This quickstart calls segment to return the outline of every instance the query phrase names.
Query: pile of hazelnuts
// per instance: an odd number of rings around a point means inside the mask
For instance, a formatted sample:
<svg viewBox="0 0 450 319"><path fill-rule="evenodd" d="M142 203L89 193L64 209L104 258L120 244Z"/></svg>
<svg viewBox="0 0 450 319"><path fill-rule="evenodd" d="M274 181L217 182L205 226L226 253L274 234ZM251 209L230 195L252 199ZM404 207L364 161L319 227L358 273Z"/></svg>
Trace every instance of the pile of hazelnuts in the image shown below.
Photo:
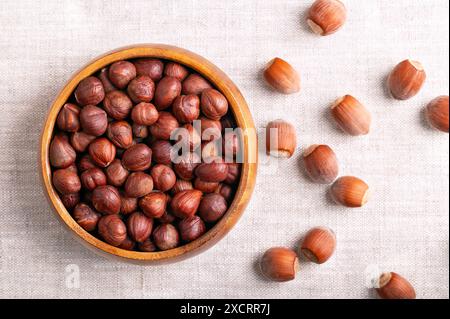
<svg viewBox="0 0 450 319"><path fill-rule="evenodd" d="M225 133L237 127L224 95L213 87L206 79L179 63L150 58L141 58L130 61L118 61L101 70L98 74L83 79L57 116L55 133L49 148L49 158L52 169L52 180L62 202L74 219L82 228L111 245L125 249L147 252L172 249L197 239L222 218L231 203L239 180L241 167L234 159L241 150L239 136ZM180 129L187 133L174 140L173 135ZM182 149L175 149L175 144L181 144ZM199 119L198 126L192 125ZM226 161L223 154L228 154Z"/></svg>

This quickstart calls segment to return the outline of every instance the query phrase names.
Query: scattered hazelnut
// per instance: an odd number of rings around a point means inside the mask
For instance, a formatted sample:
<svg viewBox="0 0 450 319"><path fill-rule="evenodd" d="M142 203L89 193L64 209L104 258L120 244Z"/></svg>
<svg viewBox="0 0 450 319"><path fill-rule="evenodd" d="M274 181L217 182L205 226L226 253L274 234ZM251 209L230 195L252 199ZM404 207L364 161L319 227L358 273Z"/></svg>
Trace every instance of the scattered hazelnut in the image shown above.
<svg viewBox="0 0 450 319"><path fill-rule="evenodd" d="M416 293L414 288L405 278L394 272L388 272L382 274L379 279L379 288L376 289L379 295L383 299L416 299Z"/></svg>
<svg viewBox="0 0 450 319"><path fill-rule="evenodd" d="M153 226L153 220L147 217L140 212L135 212L130 215L127 221L127 228L131 239L137 242L143 242L149 238L151 234Z"/></svg>
<svg viewBox="0 0 450 319"><path fill-rule="evenodd" d="M177 120L181 123L191 123L199 117L200 111L200 100L197 95L191 95L182 95L177 97L173 102L172 111Z"/></svg>
<svg viewBox="0 0 450 319"><path fill-rule="evenodd" d="M171 211L176 217L183 218L191 217L196 213L199 206L202 195L202 192L198 190L186 190L175 194L170 203Z"/></svg>
<svg viewBox="0 0 450 319"><path fill-rule="evenodd" d="M113 85L119 89L123 89L129 84L131 80L135 78L137 74L136 68L134 64L130 62L126 61L119 61L112 64L109 68L109 78Z"/></svg>
<svg viewBox="0 0 450 319"><path fill-rule="evenodd" d="M284 60L277 57L268 62L263 72L264 78L269 85L276 90L281 93L286 94L290 94L295 93L300 91L300 78L297 72L289 63Z"/></svg>
<svg viewBox="0 0 450 319"><path fill-rule="evenodd" d="M158 120L159 116L159 114L157 110L153 104L144 102L142 102L133 107L133 108L131 112L131 119L132 119L134 123L141 125L146 125L147 126L152 125Z"/></svg>
<svg viewBox="0 0 450 319"><path fill-rule="evenodd" d="M417 61L408 60L404 60L396 66L390 74L388 78L388 86L392 95L396 99L401 100L405 100L413 97L419 92L423 85L426 79L426 74L424 69L421 63Z"/></svg>
<svg viewBox="0 0 450 319"><path fill-rule="evenodd" d="M120 212L121 202L120 194L116 188L110 185L103 185L105 186L100 186L94 189L92 193L92 203L95 209L99 212L103 214L117 214Z"/></svg>
<svg viewBox="0 0 450 319"><path fill-rule="evenodd" d="M98 232L101 237L108 243L113 246L118 246L126 239L127 235L127 231L126 226L122 220L120 219L118 215L108 215L101 218L98 223Z"/></svg>
<svg viewBox="0 0 450 319"><path fill-rule="evenodd" d="M54 186L59 193L63 194L71 194L79 192L81 188L81 183L77 173L67 169L59 169L55 171L54 170L52 180Z"/></svg>
<svg viewBox="0 0 450 319"><path fill-rule="evenodd" d="M201 125L201 135L202 141L210 141L208 142L215 140L220 139L222 135L221 134L222 129L221 122L204 117L200 117Z"/></svg>
<svg viewBox="0 0 450 319"><path fill-rule="evenodd" d="M168 198L167 195L161 192L152 192L142 197L139 201L139 206L142 210L145 215L151 218L159 218L165 214Z"/></svg>
<svg viewBox="0 0 450 319"><path fill-rule="evenodd" d="M111 91L106 94L103 104L104 109L109 116L117 120L123 120L128 117L131 111L133 104L130 98L122 91L117 90L115 91Z"/></svg>
<svg viewBox="0 0 450 319"><path fill-rule="evenodd" d="M165 67L164 70L164 75L173 77L179 80L180 81L182 81L188 76L189 72L186 68L178 63L174 62L168 62Z"/></svg>
<svg viewBox="0 0 450 319"><path fill-rule="evenodd" d="M227 177L228 173L228 165L220 158L215 158L213 161L200 164L195 170L195 175L205 182L220 182L224 181Z"/></svg>
<svg viewBox="0 0 450 319"><path fill-rule="evenodd" d="M274 247L266 251L262 257L260 264L261 271L264 276L268 279L279 282L289 281L295 279L296 273L298 272L299 266L298 258L296 254L293 250L287 248L281 247Z"/></svg>
<svg viewBox="0 0 450 319"><path fill-rule="evenodd" d="M217 182L205 182L198 178L196 178L194 182L194 188L203 192L204 193L211 193L215 192L218 187L219 187L219 183Z"/></svg>
<svg viewBox="0 0 450 319"><path fill-rule="evenodd" d="M141 197L146 195L150 193L153 189L153 181L151 176L145 173L141 172L134 172L129 175L125 183L124 189L127 196L132 197Z"/></svg>
<svg viewBox="0 0 450 319"><path fill-rule="evenodd" d="M240 176L241 166L239 163L228 163L228 170L226 180L225 178L224 183L231 184L232 184L236 183Z"/></svg>
<svg viewBox="0 0 450 319"><path fill-rule="evenodd" d="M138 206L138 199L134 197L128 197L123 193L121 193L120 196L121 200L121 204L120 211L123 215L128 215L136 211Z"/></svg>
<svg viewBox="0 0 450 319"><path fill-rule="evenodd" d="M169 76L164 76L158 83L156 87L154 99L154 103L158 110L163 110L171 106L176 97L180 95L181 91L181 82L177 79L173 77Z"/></svg>
<svg viewBox="0 0 450 319"><path fill-rule="evenodd" d="M93 162L97 165L101 167L106 167L114 160L116 153L116 149L114 145L106 138L98 138L92 142L89 146L88 151L91 158Z"/></svg>
<svg viewBox="0 0 450 319"><path fill-rule="evenodd" d="M171 189L174 185L176 181L176 176L173 170L169 167L165 165L161 164L156 164L158 165L153 166L151 170L151 176L152 176L155 188L163 192L165 192Z"/></svg>
<svg viewBox="0 0 450 319"><path fill-rule="evenodd" d="M307 22L313 32L319 35L324 36L332 34L339 30L345 23L347 14L346 9L344 5L341 1L337 0L316 0L310 9L308 17Z"/></svg>
<svg viewBox="0 0 450 319"><path fill-rule="evenodd" d="M127 91L129 95L133 102L137 103L142 102L149 102L153 99L155 91L155 85L153 81L150 77L145 75L141 75L132 80L128 86Z"/></svg>
<svg viewBox="0 0 450 319"><path fill-rule="evenodd" d="M208 81L207 81L201 76L197 74L193 73L188 76L182 83L182 93L186 95L192 94L196 95L200 95L203 91L204 90L212 87Z"/></svg>
<svg viewBox="0 0 450 319"><path fill-rule="evenodd" d="M54 136L49 148L49 157L50 163L53 167L60 168L67 168L75 162L76 157L76 153L70 144L67 135L59 134Z"/></svg>
<svg viewBox="0 0 450 319"><path fill-rule="evenodd" d="M365 182L358 178L351 176L344 176L339 178L335 181L331 187L331 195L335 202L348 207L361 207L366 204L368 200L369 190L369 186Z"/></svg>
<svg viewBox="0 0 450 319"><path fill-rule="evenodd" d="M295 151L297 144L295 127L291 124L285 121L279 119L268 123L266 130L266 153L275 157L286 158L290 158Z"/></svg>
<svg viewBox="0 0 450 319"><path fill-rule="evenodd" d="M218 221L226 212L228 208L227 202L223 196L219 194L213 193L212 194L208 194L203 197L200 203L198 210L199 215L204 221L208 223L212 223Z"/></svg>
<svg viewBox="0 0 450 319"><path fill-rule="evenodd" d="M70 132L77 132L80 128L80 123L79 119L80 109L76 104L66 103L62 108L59 113L57 117L56 123L59 129L63 131Z"/></svg>
<svg viewBox="0 0 450 319"><path fill-rule="evenodd" d="M132 128L128 122L124 121L113 121L108 125L107 134L109 140L116 146L120 148L127 149L132 145L133 141L133 135Z"/></svg>
<svg viewBox="0 0 450 319"><path fill-rule="evenodd" d="M107 93L114 90L117 90L116 86L115 88L114 86L109 79L109 68L105 67L107 68L103 68L99 73L98 77L102 83L104 88L105 93Z"/></svg>
<svg viewBox="0 0 450 319"><path fill-rule="evenodd" d="M84 229L89 232L94 231L96 228L99 220L101 216L98 212L94 211L91 207L86 204L82 203L80 203L75 207L72 215L75 221Z"/></svg>
<svg viewBox="0 0 450 319"><path fill-rule="evenodd" d="M103 135L106 131L108 123L107 116L106 112L102 109L93 105L86 105L80 112L80 120L81 126L83 130L86 134L97 136Z"/></svg>
<svg viewBox="0 0 450 319"><path fill-rule="evenodd" d="M176 195L175 194L185 190L189 190L193 189L193 186L191 181L181 179L177 179L176 183L174 185L171 190L172 195Z"/></svg>
<svg viewBox="0 0 450 319"><path fill-rule="evenodd" d="M102 83L97 77L91 76L82 80L78 85L74 93L77 103L82 106L91 105L96 105L103 101L105 94L104 88Z"/></svg>
<svg viewBox="0 0 450 319"><path fill-rule="evenodd" d="M122 165L127 169L133 171L142 171L146 170L150 167L152 158L152 151L146 144L140 143L132 146L128 148L125 152L122 157Z"/></svg>
<svg viewBox="0 0 450 319"><path fill-rule="evenodd" d="M337 158L333 150L327 145L312 145L306 149L303 155L303 158L305 169L309 177L315 182L323 184L328 184L333 182L337 178L339 170Z"/></svg>
<svg viewBox="0 0 450 319"><path fill-rule="evenodd" d="M146 252L153 252L157 250L157 248L153 242L149 239L148 239L141 243L138 243L138 247L139 251Z"/></svg>
<svg viewBox="0 0 450 319"><path fill-rule="evenodd" d="M185 180L189 180L193 179L194 175L194 172L197 167L201 162L201 160L197 153L187 153L177 159L179 161L178 162L174 164L174 170L178 177Z"/></svg>
<svg viewBox="0 0 450 319"><path fill-rule="evenodd" d="M324 227L317 227L310 230L306 235L301 246L301 251L304 256L311 261L318 264L321 264L325 262L333 255L336 245L336 237L334 233L331 229Z"/></svg>
<svg viewBox="0 0 450 319"><path fill-rule="evenodd" d="M157 247L161 250L167 250L175 248L179 245L179 235L177 229L171 224L161 224L154 230L153 235L153 240Z"/></svg>
<svg viewBox="0 0 450 319"><path fill-rule="evenodd" d="M165 140L169 140L171 136L172 132L174 132L179 126L179 124L175 117L170 113L166 112L160 112L158 120L154 124L150 126L150 132L153 137L157 139Z"/></svg>
<svg viewBox="0 0 450 319"><path fill-rule="evenodd" d="M171 165L172 161L171 155L172 153L172 145L169 141L161 140L157 140L151 144L151 148L153 153L152 156L154 161L159 164L170 165Z"/></svg>
<svg viewBox="0 0 450 319"><path fill-rule="evenodd" d="M337 99L331 107L331 111L334 118L340 128L347 133L354 136L360 135L364 135L368 134L370 130L371 120L371 116L369 112L357 99L350 95L345 95L344 97Z"/></svg>
<svg viewBox="0 0 450 319"><path fill-rule="evenodd" d="M210 88L212 89L206 89L202 91L200 106L201 104L201 109L204 115L209 118L213 120L220 120L222 116L224 116L228 111L228 102L224 95L217 90Z"/></svg>
<svg viewBox="0 0 450 319"><path fill-rule="evenodd" d="M102 170L96 167L95 168L91 168L87 170L83 171L80 177L82 186L86 189L90 191L94 190L96 187L105 185L107 184L107 180L105 175Z"/></svg>
<svg viewBox="0 0 450 319"><path fill-rule="evenodd" d="M427 105L426 110L426 115L429 122L433 127L443 132L449 133L449 95L445 96L440 96L434 99Z"/></svg>
<svg viewBox="0 0 450 319"><path fill-rule="evenodd" d="M143 59L138 59L133 62L135 66L137 75L144 75L148 76L154 81L158 81L162 78L164 67L164 65L162 61L156 59L146 58L141 58Z"/></svg>
<svg viewBox="0 0 450 319"><path fill-rule="evenodd" d="M206 230L205 224L204 223L200 217L196 216L191 216L193 217L186 218L181 220L178 225L178 228L180 232L181 239L186 242L190 242L198 238L204 234Z"/></svg>
<svg viewBox="0 0 450 319"><path fill-rule="evenodd" d="M95 163L92 160L92 159L89 154L85 154L80 160L78 164L78 169L82 172L90 168L97 167Z"/></svg>
<svg viewBox="0 0 450 319"><path fill-rule="evenodd" d="M80 152L80 153L85 152L88 146L92 141L96 139L96 136L87 134L85 132L79 131L80 132L75 132L71 134L70 138L70 142L75 151Z"/></svg>
<svg viewBox="0 0 450 319"><path fill-rule="evenodd" d="M74 193L66 194L62 194L61 193L60 198L63 204L67 210L72 210L80 201L80 193L78 192Z"/></svg>

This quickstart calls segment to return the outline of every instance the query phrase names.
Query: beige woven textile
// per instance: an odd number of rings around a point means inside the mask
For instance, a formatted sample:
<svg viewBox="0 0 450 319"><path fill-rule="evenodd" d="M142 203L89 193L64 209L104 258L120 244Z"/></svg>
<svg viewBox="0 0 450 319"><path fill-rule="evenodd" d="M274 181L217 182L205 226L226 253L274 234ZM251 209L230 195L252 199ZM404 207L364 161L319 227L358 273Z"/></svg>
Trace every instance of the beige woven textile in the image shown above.
<svg viewBox="0 0 450 319"><path fill-rule="evenodd" d="M333 36L320 38L310 32L305 22L306 12L312 1L302 0L258 1L189 0L79 1L44 0L0 0L0 297L59 298L63 297L162 298L371 298L375 296L365 285L365 271L376 266L403 274L415 285L419 298L449 298L449 136L430 129L424 120L423 108L430 99L449 92L449 5L447 0L344 0L349 16L345 27ZM177 45L203 55L225 71L239 87L247 100L259 131L270 120L283 117L295 124L298 132L299 148L294 158L272 166L261 151L256 189L243 218L226 238L205 253L180 263L154 267L135 266L106 260L86 250L67 233L46 202L38 175L38 142L41 128L51 101L73 72L99 54L124 45L147 42ZM302 261L297 280L277 285L263 280L256 270L256 261L264 250L275 245L295 246L305 231L316 225L330 226L338 235L338 248L331 261L319 266ZM359 176L371 185L372 198L362 209L346 209L333 204L327 196L327 186L313 184L305 178L300 161L301 150L312 143L325 143L334 147L340 162L341 174ZM329 118L328 108L333 99L348 93L359 98L373 114L373 128L368 136L354 138L340 132ZM405 58L419 59L424 65L429 76L423 90L413 99L401 103L389 98L384 88L386 76L393 66ZM274 56L283 57L298 69L302 78L301 94L285 96L269 90L261 80L261 68Z"/></svg>

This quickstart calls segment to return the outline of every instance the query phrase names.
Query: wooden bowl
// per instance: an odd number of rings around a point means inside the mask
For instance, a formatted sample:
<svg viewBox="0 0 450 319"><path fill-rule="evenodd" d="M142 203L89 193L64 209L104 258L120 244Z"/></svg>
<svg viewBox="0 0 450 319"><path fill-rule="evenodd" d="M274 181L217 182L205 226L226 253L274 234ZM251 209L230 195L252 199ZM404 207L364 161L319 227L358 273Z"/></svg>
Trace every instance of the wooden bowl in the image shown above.
<svg viewBox="0 0 450 319"><path fill-rule="evenodd" d="M45 192L52 207L58 216L79 241L92 250L97 253L117 259L136 263L153 264L175 262L195 255L211 247L226 235L237 222L244 211L253 191L256 177L257 163L257 146L256 133L252 117L245 100L237 87L224 72L203 57L189 51L172 46L159 44L144 44L121 48L105 54L89 63L72 77L57 96L49 111L42 133L40 158L42 179ZM175 61L187 66L204 76L219 90L226 96L239 128L253 130L254 134L246 134L243 139L244 153L240 182L233 201L225 215L209 231L199 238L189 243L171 250L147 253L145 252L129 251L112 246L88 233L76 223L62 203L51 182L51 169L49 161L49 147L53 134L56 118L61 108L69 98L81 80L97 72L104 67L116 61L138 58L151 57Z"/></svg>

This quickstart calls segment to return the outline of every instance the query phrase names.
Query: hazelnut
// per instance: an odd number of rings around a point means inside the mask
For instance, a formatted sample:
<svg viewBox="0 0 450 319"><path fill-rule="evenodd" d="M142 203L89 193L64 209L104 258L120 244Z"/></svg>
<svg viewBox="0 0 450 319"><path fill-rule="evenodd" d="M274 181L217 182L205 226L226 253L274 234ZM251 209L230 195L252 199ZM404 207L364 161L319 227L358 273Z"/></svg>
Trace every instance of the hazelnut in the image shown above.
<svg viewBox="0 0 450 319"><path fill-rule="evenodd" d="M90 168L97 167L95 163L93 162L91 157L89 156L91 155L85 154L80 160L78 164L78 169L82 172Z"/></svg>
<svg viewBox="0 0 450 319"><path fill-rule="evenodd" d="M92 141L96 139L96 136L87 134L85 132L79 131L81 132L75 132L71 134L70 138L70 142L75 151L80 152L80 153L85 152L88 146Z"/></svg>
<svg viewBox="0 0 450 319"><path fill-rule="evenodd" d="M148 127L144 125L141 125L134 123L132 125L132 132L134 137L139 138L147 138L149 134L148 131Z"/></svg>
<svg viewBox="0 0 450 319"><path fill-rule="evenodd" d="M158 218L158 221L163 224L170 223L168 224L175 222L176 219L174 215L171 214L166 211L162 216Z"/></svg>
<svg viewBox="0 0 450 319"><path fill-rule="evenodd" d="M153 240L156 246L161 250L167 250L175 248L179 245L179 236L178 232L174 226L170 224L161 224L154 230L153 235Z"/></svg>
<svg viewBox="0 0 450 319"><path fill-rule="evenodd" d="M199 206L202 195L202 192L198 190L186 190L175 194L170 203L171 211L176 217L183 218L191 217L196 213Z"/></svg>
<svg viewBox="0 0 450 319"><path fill-rule="evenodd" d="M234 192L233 188L229 185L225 184L220 184L218 188L216 189L215 193L219 194L223 196L227 202L231 202L231 201L233 198Z"/></svg>
<svg viewBox="0 0 450 319"><path fill-rule="evenodd" d="M235 131L226 131L223 137L223 144L222 151L223 149L225 159L232 161L232 160L236 154L237 156L241 150L242 146L241 145L241 136L240 129L239 129Z"/></svg>
<svg viewBox="0 0 450 319"><path fill-rule="evenodd" d="M188 76L189 72L186 68L178 63L172 62L168 62L165 67L164 70L164 75L173 77L180 81L182 81Z"/></svg>
<svg viewBox="0 0 450 319"><path fill-rule="evenodd" d="M120 194L116 188L110 185L103 185L105 186L100 186L94 189L92 193L92 203L95 209L99 212L103 214L117 214L120 212L121 202Z"/></svg>
<svg viewBox="0 0 450 319"><path fill-rule="evenodd" d="M123 215L127 215L132 213L136 211L138 206L138 199L134 197L128 197L123 193L121 193L120 196L121 200L121 204L120 211Z"/></svg>
<svg viewBox="0 0 450 319"><path fill-rule="evenodd" d="M59 193L63 194L70 194L79 192L81 188L81 183L77 173L67 169L59 169L55 171L54 170L52 180L54 186Z"/></svg>
<svg viewBox="0 0 450 319"><path fill-rule="evenodd" d="M70 144L67 135L59 134L54 136L49 148L49 159L52 166L58 168L66 168L75 162L76 157L76 153Z"/></svg>
<svg viewBox="0 0 450 319"><path fill-rule="evenodd" d="M93 191L96 187L105 185L107 184L107 180L105 175L102 170L96 167L95 168L91 168L87 170L83 171L80 177L82 186L86 189L90 191Z"/></svg>
<svg viewBox="0 0 450 319"><path fill-rule="evenodd" d="M204 117L200 117L201 125L201 135L202 141L211 141L215 140L220 139L222 135L221 134L222 129L221 122Z"/></svg>
<svg viewBox="0 0 450 319"><path fill-rule="evenodd" d="M196 149L201 146L201 141L200 132L199 132L195 129L193 125L189 124L184 124L180 129L176 131L177 141L179 143L186 149L192 151Z"/></svg>
<svg viewBox="0 0 450 319"><path fill-rule="evenodd" d="M194 171L201 162L201 160L199 156L195 153L187 153L182 156L178 158L177 159L177 163L174 164L174 170L178 177L185 180L189 180L193 179L194 175Z"/></svg>
<svg viewBox="0 0 450 319"><path fill-rule="evenodd" d="M128 122L124 121L113 121L108 125L107 134L109 140L116 146L120 148L127 149L132 145L133 141L133 135L132 128Z"/></svg>
<svg viewBox="0 0 450 319"><path fill-rule="evenodd" d="M207 81L201 76L197 74L193 73L188 76L182 83L182 93L186 95L192 94L196 95L200 95L203 91L205 89L211 88L211 84Z"/></svg>
<svg viewBox="0 0 450 319"><path fill-rule="evenodd" d="M203 192L204 193L211 193L215 192L218 187L219 187L219 183L217 182L205 182L198 178L196 178L194 182L194 188Z"/></svg>
<svg viewBox="0 0 450 319"><path fill-rule="evenodd" d="M407 279L394 272L386 272L381 275L379 279L379 288L376 289L379 295L383 299L416 299L416 293L414 287L409 283Z"/></svg>
<svg viewBox="0 0 450 319"><path fill-rule="evenodd" d="M130 237L126 236L125 240L118 246L116 246L122 249L129 250L131 251L134 250L135 246L136 246L136 242L131 239Z"/></svg>
<svg viewBox="0 0 450 319"><path fill-rule="evenodd" d="M204 160L211 158L220 157L222 153L222 140L214 140L210 142L206 141L201 143L201 158Z"/></svg>
<svg viewBox="0 0 450 319"><path fill-rule="evenodd" d="M63 204L67 210L72 210L80 201L80 194L79 192L75 192L77 193L63 194L60 197L60 198Z"/></svg>
<svg viewBox="0 0 450 319"><path fill-rule="evenodd" d="M310 178L315 182L323 184L328 184L333 182L337 178L339 170L337 158L333 150L327 145L312 145L306 149L303 155L303 158L305 169Z"/></svg>
<svg viewBox="0 0 450 319"><path fill-rule="evenodd" d="M80 112L80 121L83 131L87 134L96 136L100 136L104 134L107 128L108 123L107 116L106 112L102 109L93 105L86 105Z"/></svg>
<svg viewBox="0 0 450 319"><path fill-rule="evenodd" d="M172 195L176 195L175 194L185 190L189 190L193 189L193 186L191 181L189 181L181 179L177 179L176 183L174 185L171 190Z"/></svg>
<svg viewBox="0 0 450 319"><path fill-rule="evenodd" d="M176 176L173 170L169 167L165 165L161 164L156 164L158 165L153 166L151 170L151 176L152 176L155 188L163 192L165 192L171 189L174 185L176 181Z"/></svg>
<svg viewBox="0 0 450 319"><path fill-rule="evenodd" d="M101 167L106 167L114 160L116 153L116 149L114 145L106 138L98 138L92 142L89 146L88 151L91 158L93 162L97 165Z"/></svg>
<svg viewBox="0 0 450 319"><path fill-rule="evenodd" d="M324 36L334 33L340 29L345 23L347 14L346 9L344 5L341 1L337 0L316 0L310 9L308 17L307 22L313 32L319 35Z"/></svg>
<svg viewBox="0 0 450 319"><path fill-rule="evenodd" d="M78 173L78 169L76 164L74 163L71 164L71 165L66 168L68 170L73 172Z"/></svg>
<svg viewBox="0 0 450 319"><path fill-rule="evenodd" d="M365 182L358 178L351 176L344 176L337 179L331 187L331 195L335 202L348 207L361 207L366 204L368 200L369 190L369 186Z"/></svg>
<svg viewBox="0 0 450 319"><path fill-rule="evenodd" d="M63 131L70 132L77 132L80 128L80 123L79 119L80 109L76 104L66 103L62 108L59 113L56 122L59 129Z"/></svg>
<svg viewBox="0 0 450 319"><path fill-rule="evenodd" d="M179 96L175 99L173 103L172 110L173 114L180 123L191 123L199 117L200 111L200 100L197 95L191 95L183 95Z"/></svg>
<svg viewBox="0 0 450 319"><path fill-rule="evenodd" d="M162 78L164 67L164 65L162 61L156 59L152 59L144 58L142 59L138 59L133 62L135 66L137 75L144 75L148 76L154 81L158 81Z"/></svg>
<svg viewBox="0 0 450 319"><path fill-rule="evenodd" d="M132 102L128 96L124 92L116 90L117 91L111 91L106 94L103 104L104 109L109 116L117 120L124 120L130 113L133 106Z"/></svg>
<svg viewBox="0 0 450 319"><path fill-rule="evenodd" d="M126 195L130 197L141 197L146 195L153 190L153 181L151 176L145 173L141 172L134 172L129 175L125 183L124 187Z"/></svg>
<svg viewBox="0 0 450 319"><path fill-rule="evenodd" d="M159 218L165 214L168 198L167 195L161 192L152 192L142 197L139 201L139 206L142 210L145 215L151 218Z"/></svg>
<svg viewBox="0 0 450 319"><path fill-rule="evenodd" d="M149 239L148 239L141 243L138 243L138 247L139 251L146 252L153 252L157 250L157 249L154 243Z"/></svg>
<svg viewBox="0 0 450 319"><path fill-rule="evenodd" d="M150 126L150 132L155 139L168 140L171 138L171 134L179 127L179 124L175 117L170 113L166 112L160 112L158 120L154 124Z"/></svg>
<svg viewBox="0 0 450 319"><path fill-rule="evenodd" d="M345 132L351 135L355 136L360 135L364 135L368 134L370 130L371 120L371 116L369 112L357 99L350 95L345 95L345 96L336 100L332 106L331 109L332 114L339 127Z"/></svg>
<svg viewBox="0 0 450 319"><path fill-rule="evenodd" d="M295 127L291 124L280 119L268 123L266 130L266 153L275 157L286 158L290 158L295 151L297 144Z"/></svg>
<svg viewBox="0 0 450 319"><path fill-rule="evenodd" d="M333 255L336 245L336 237L334 233L331 229L324 227L317 227L310 230L306 235L301 245L301 252L306 258L315 263L320 264L325 262Z"/></svg>
<svg viewBox="0 0 450 319"><path fill-rule="evenodd" d="M172 145L169 141L161 140L157 140L151 144L151 148L153 153L152 156L154 161L159 164L170 165L171 165L172 161L171 155L172 153Z"/></svg>
<svg viewBox="0 0 450 319"><path fill-rule="evenodd" d="M266 251L262 257L260 264L262 274L268 279L279 282L289 281L295 279L296 274L299 268L299 263L298 258L296 254L293 250L287 248L281 247L274 247Z"/></svg>
<svg viewBox="0 0 450 319"><path fill-rule="evenodd" d="M228 102L224 95L218 91L214 89L206 89L202 91L201 98L201 109L204 115L209 118L213 120L220 120L222 116L224 116L228 111Z"/></svg>
<svg viewBox="0 0 450 319"><path fill-rule="evenodd" d="M132 101L136 103L143 102L150 102L153 98L155 91L155 85L153 81L150 77L145 75L141 75L132 80L128 86L127 90L128 94Z"/></svg>
<svg viewBox="0 0 450 319"><path fill-rule="evenodd" d="M396 66L390 74L388 78L388 86L392 95L396 99L401 100L405 100L413 97L419 92L423 85L426 79L426 74L424 69L421 63L417 61L409 60L404 60Z"/></svg>
<svg viewBox="0 0 450 319"><path fill-rule="evenodd" d="M198 209L198 213L201 218L206 222L210 223L218 221L226 212L228 208L227 202L223 196L219 194L213 193L205 195L201 201Z"/></svg>
<svg viewBox="0 0 450 319"><path fill-rule="evenodd" d="M134 107L131 112L131 119L132 119L134 123L141 125L145 125L147 126L152 125L158 120L159 116L159 114L157 110L153 104L144 102L141 102Z"/></svg>
<svg viewBox="0 0 450 319"><path fill-rule="evenodd" d="M137 242L143 242L149 238L151 234L153 226L153 220L147 217L140 212L135 212L131 214L127 221L127 228L131 239Z"/></svg>
<svg viewBox="0 0 450 319"><path fill-rule="evenodd" d="M173 77L169 76L164 76L158 83L156 87L154 99L154 103L158 110L163 110L171 106L176 97L180 95L181 91L181 82L177 79Z"/></svg>
<svg viewBox="0 0 450 319"><path fill-rule="evenodd" d="M273 88L279 92L285 94L290 94L295 93L300 91L300 78L297 72L289 63L284 60L280 58L276 57L267 63L264 69L263 74L265 81Z"/></svg>
<svg viewBox="0 0 450 319"><path fill-rule="evenodd" d="M198 238L203 235L206 231L206 229L205 225L203 221L200 217L196 216L186 218L180 221L178 225L178 228L180 233L181 239L185 242L190 242Z"/></svg>
<svg viewBox="0 0 450 319"><path fill-rule="evenodd" d="M228 163L228 171L226 179L223 181L228 184L233 184L237 182L240 176L241 166L239 163Z"/></svg>
<svg viewBox="0 0 450 319"><path fill-rule="evenodd" d="M195 169L195 173L197 177L206 182L220 182L224 181L227 177L228 173L228 165L220 158L216 158L208 163L202 163Z"/></svg>
<svg viewBox="0 0 450 319"><path fill-rule="evenodd" d="M136 68L131 62L125 61L119 61L112 64L109 68L109 78L113 85L119 89L123 89L129 84L131 80L135 78L137 73Z"/></svg>
<svg viewBox="0 0 450 319"><path fill-rule="evenodd" d="M125 152L122 157L122 165L127 169L133 171L142 171L146 170L150 167L152 158L152 151L146 144L138 143L128 148Z"/></svg>
<svg viewBox="0 0 450 319"><path fill-rule="evenodd" d="M82 203L80 203L75 207L72 215L75 221L85 230L89 232L94 231L96 228L99 220L101 216L98 212L94 211L91 207L86 204Z"/></svg>
<svg viewBox="0 0 450 319"><path fill-rule="evenodd" d="M101 218L98 223L98 232L101 237L108 243L113 246L118 246L126 239L127 235L127 231L126 226L122 220L116 215L108 215Z"/></svg>
<svg viewBox="0 0 450 319"><path fill-rule="evenodd" d="M123 184L126 180L129 174L128 170L124 168L120 160L118 159L114 159L111 163L105 170L106 176L108 183L109 184L118 187L122 186Z"/></svg>
<svg viewBox="0 0 450 319"><path fill-rule="evenodd" d="M97 78L93 76L90 76L80 81L74 93L77 103L82 106L89 105L96 105L103 101L105 94L104 88L102 82Z"/></svg>
<svg viewBox="0 0 450 319"><path fill-rule="evenodd" d="M426 110L426 115L429 122L433 127L443 132L449 133L449 95L445 96L440 96L434 99L427 105Z"/></svg>
<svg viewBox="0 0 450 319"><path fill-rule="evenodd" d="M99 73L98 77L102 83L104 88L105 93L107 93L114 90L117 90L116 86L115 88L114 86L109 79L109 68L105 67L107 68L103 68Z"/></svg>

